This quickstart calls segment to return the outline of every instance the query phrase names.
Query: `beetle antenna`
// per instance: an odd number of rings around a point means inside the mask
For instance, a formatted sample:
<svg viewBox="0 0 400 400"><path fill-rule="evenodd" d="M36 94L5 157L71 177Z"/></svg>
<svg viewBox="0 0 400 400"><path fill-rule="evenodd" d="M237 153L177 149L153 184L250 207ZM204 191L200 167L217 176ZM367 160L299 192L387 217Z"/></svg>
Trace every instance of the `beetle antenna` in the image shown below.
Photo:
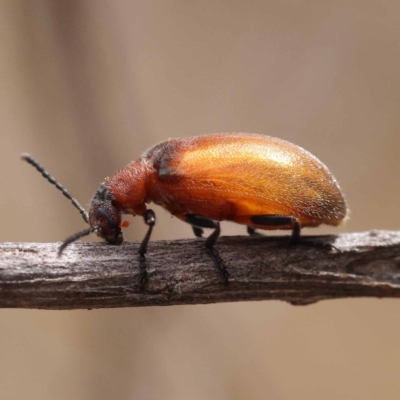
<svg viewBox="0 0 400 400"><path fill-rule="evenodd" d="M62 192L64 196L68 198L72 203L79 211L83 218L86 223L89 223L89 219L88 214L82 206L78 202L75 198L73 198L69 192L58 182L33 158L28 154L25 153L21 155L22 159L23 159L36 168L42 175L45 178L58 189Z"/></svg>
<svg viewBox="0 0 400 400"><path fill-rule="evenodd" d="M65 248L70 244L85 236L86 236L92 233L97 229L100 227L96 226L95 226L88 229L79 232L74 234L66 239L61 245L59 248L58 253L58 257L60 257Z"/></svg>

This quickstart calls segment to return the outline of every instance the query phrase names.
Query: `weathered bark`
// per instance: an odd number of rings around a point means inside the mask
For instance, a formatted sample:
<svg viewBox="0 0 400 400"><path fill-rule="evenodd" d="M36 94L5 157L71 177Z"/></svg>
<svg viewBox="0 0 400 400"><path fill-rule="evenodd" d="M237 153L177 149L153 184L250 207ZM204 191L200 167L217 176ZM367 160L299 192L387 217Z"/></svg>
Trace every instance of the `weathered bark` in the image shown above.
<svg viewBox="0 0 400 400"><path fill-rule="evenodd" d="M400 232L384 231L372 231L331 236L308 237L308 239L333 244L342 251L337 253L318 248L303 246L288 246L288 237L224 237L219 239L217 246L230 271L230 286L225 287L205 247L203 240L185 240L150 242L147 256L149 279L144 291L140 291L138 281L139 265L137 253L139 243L126 243L118 247L97 243L86 243L78 242L68 247L61 259L56 256L59 243L0 243L0 307L21 308L72 309L210 303L270 299L287 301L293 304L308 304L325 299L353 297L400 297Z"/></svg>

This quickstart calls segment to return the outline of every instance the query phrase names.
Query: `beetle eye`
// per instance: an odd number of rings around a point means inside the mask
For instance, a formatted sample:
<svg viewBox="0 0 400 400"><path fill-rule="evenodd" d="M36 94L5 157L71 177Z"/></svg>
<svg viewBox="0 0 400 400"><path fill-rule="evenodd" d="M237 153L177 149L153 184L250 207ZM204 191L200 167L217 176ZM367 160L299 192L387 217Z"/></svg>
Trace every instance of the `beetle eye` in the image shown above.
<svg viewBox="0 0 400 400"><path fill-rule="evenodd" d="M96 219L98 219L102 225L106 222L109 228L113 230L119 228L118 224L112 220L104 210L98 210L96 214Z"/></svg>

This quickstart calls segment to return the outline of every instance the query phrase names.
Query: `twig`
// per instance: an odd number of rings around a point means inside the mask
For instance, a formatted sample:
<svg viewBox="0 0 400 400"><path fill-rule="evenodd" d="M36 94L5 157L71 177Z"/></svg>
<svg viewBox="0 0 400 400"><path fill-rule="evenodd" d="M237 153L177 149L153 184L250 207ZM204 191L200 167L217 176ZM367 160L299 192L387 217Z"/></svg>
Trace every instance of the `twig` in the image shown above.
<svg viewBox="0 0 400 400"><path fill-rule="evenodd" d="M61 258L56 257L59 243L0 243L0 307L19 308L68 309L215 303L220 302L275 299L295 304L308 304L325 299L352 297L400 297L400 232L386 231L372 231L334 236L307 237L307 240L316 240L335 245L342 251L337 253L306 246L288 246L288 237L224 237L219 240L217 246L230 272L230 286L225 286L205 248L203 240L185 240L150 242L147 255L149 279L144 291L140 291L138 280L139 262L137 254L139 243L126 243L118 247L97 243L85 243L79 242L69 246Z"/></svg>

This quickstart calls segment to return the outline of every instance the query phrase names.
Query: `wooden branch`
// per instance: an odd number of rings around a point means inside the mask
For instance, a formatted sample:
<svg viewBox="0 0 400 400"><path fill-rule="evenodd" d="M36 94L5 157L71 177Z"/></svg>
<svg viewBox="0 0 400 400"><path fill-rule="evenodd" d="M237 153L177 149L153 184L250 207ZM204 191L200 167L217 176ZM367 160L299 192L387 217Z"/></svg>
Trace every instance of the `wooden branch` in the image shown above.
<svg viewBox="0 0 400 400"><path fill-rule="evenodd" d="M119 247L98 243L78 242L68 247L61 259L56 256L59 243L0 243L0 307L17 308L70 309L210 303L269 299L282 300L295 304L308 304L325 299L353 297L400 297L400 232L386 231L372 231L334 236L307 237L303 240L316 240L334 245L340 249L341 253L334 253L318 248L303 246L288 246L288 237L221 237L217 246L231 274L229 287L225 287L205 247L202 239L150 242L147 256L149 280L144 291L140 291L138 283L138 243L125 243Z"/></svg>

